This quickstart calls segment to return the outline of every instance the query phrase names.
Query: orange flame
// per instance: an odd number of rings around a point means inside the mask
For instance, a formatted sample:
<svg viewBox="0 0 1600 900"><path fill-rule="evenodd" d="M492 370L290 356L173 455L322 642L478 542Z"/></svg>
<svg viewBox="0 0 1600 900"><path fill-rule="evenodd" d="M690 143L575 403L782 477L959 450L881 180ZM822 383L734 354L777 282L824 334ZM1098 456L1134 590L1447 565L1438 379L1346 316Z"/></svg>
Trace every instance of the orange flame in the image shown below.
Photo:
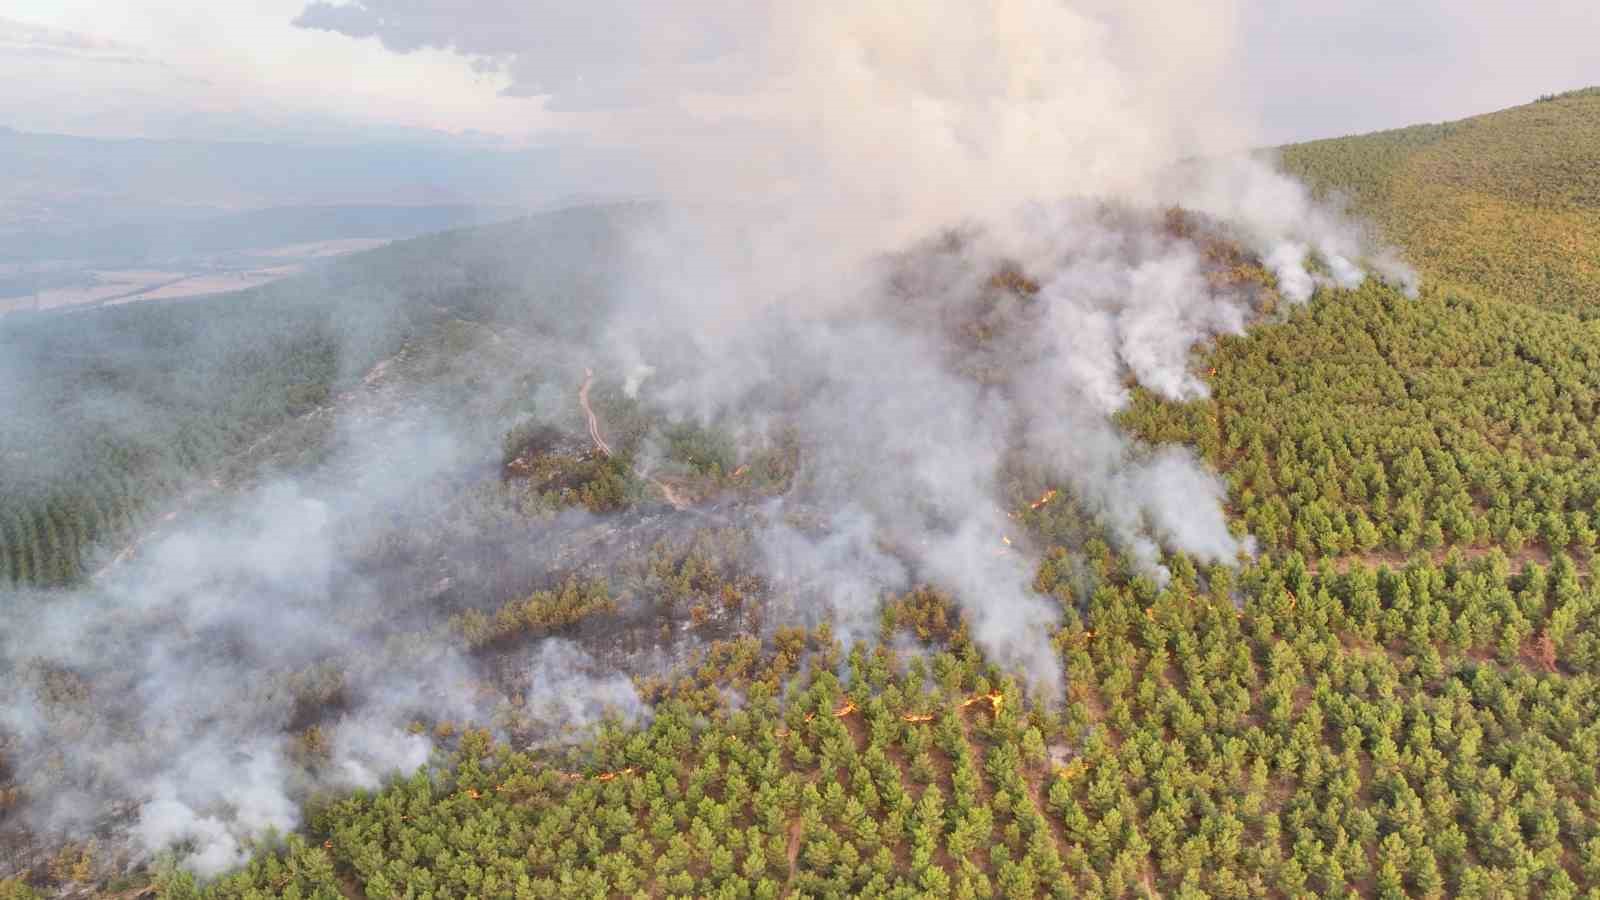
<svg viewBox="0 0 1600 900"><path fill-rule="evenodd" d="M935 716L931 714L908 714L902 716L902 720L909 723L923 723L933 721Z"/></svg>
<svg viewBox="0 0 1600 900"><path fill-rule="evenodd" d="M1208 377L1214 377L1217 373L1217 367L1210 367L1208 370Z"/></svg>
<svg viewBox="0 0 1600 900"><path fill-rule="evenodd" d="M857 707L852 701L846 700L844 704L832 714L836 718L843 718L857 711Z"/></svg>
<svg viewBox="0 0 1600 900"><path fill-rule="evenodd" d="M732 473L732 477L737 478L741 477L749 471L749 465L741 465Z"/></svg>
<svg viewBox="0 0 1600 900"><path fill-rule="evenodd" d="M968 699L960 705L963 709L982 702L987 702L991 705L991 709L994 714L998 714L1003 704L1004 698L1003 694L998 691L993 691L987 694L978 695Z"/></svg>
<svg viewBox="0 0 1600 900"><path fill-rule="evenodd" d="M1003 541L1006 546L1011 546L1013 541L1007 536L1003 535L1002 538Z"/></svg>
<svg viewBox="0 0 1600 900"><path fill-rule="evenodd" d="M1058 490L1051 489L1030 505L1030 509L1036 510L1051 502L1058 494Z"/></svg>
<svg viewBox="0 0 1600 900"><path fill-rule="evenodd" d="M632 766L618 771L601 773L594 776L594 780L601 782L608 782L613 780L620 776L633 774L635 770Z"/></svg>

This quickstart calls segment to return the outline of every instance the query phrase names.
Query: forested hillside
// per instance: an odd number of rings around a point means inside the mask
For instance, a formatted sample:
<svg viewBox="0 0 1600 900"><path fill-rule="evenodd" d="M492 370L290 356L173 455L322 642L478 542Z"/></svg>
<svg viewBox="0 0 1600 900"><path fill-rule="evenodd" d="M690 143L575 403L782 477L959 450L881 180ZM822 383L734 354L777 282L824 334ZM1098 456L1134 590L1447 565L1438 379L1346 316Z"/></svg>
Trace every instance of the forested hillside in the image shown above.
<svg viewBox="0 0 1600 900"><path fill-rule="evenodd" d="M1343 194L1405 250L1410 261L1434 280L1476 287L1500 298L1595 318L1600 312L1600 135L1600 87L1545 97L1528 105L1450 123L1422 125L1367 135L1319 141L1282 148L1284 167L1322 191Z"/></svg>
<svg viewBox="0 0 1600 900"><path fill-rule="evenodd" d="M1600 329L1567 313L1539 310L1447 286L1428 286L1416 300L1373 283L1352 294L1322 299L1240 339L1224 339L1207 355L1214 397L1179 407L1147 398L1124 419L1150 439L1192 442L1229 478L1235 514L1266 550L1278 556L1293 549L1308 557L1400 561L1413 552L1458 547L1473 555L1497 546L1516 559L1570 552L1586 566L1595 549L1600 486L1595 450L1600 437Z"/></svg>
<svg viewBox="0 0 1600 900"><path fill-rule="evenodd" d="M440 475L358 536L348 572L360 646L345 658L283 666L258 688L284 704L271 732L301 768L302 827L257 837L245 866L211 879L192 873L203 834L129 865L109 823L16 865L0 900L87 889L121 897L856 897L1600 897L1600 589L1591 572L1600 526L1600 88L1465 121L1283 148L1284 163L1323 193L1347 195L1423 272L1418 297L1372 279L1353 291L1324 284L1298 307L1279 294L1264 260L1234 244L1226 227L1175 210L1121 223L1142 240L1187 242L1207 284L1248 285L1250 327L1195 347L1188 367L1205 386L1180 402L1126 380L1126 457L1171 443L1190 447L1225 483L1226 527L1252 549L1212 563L1159 547L1154 566L1120 539L1115 518L1011 448L995 454L1006 532L982 535L984 558L1018 559L1059 620L1046 630L1061 683L1041 686L985 657L982 619L921 570L910 590L885 591L870 623L830 620L817 595L785 582L764 540L825 529L801 490L817 478L815 436L781 422L752 441L740 421L671 421L637 391L638 372L588 373L558 345L593 340L621 210L580 211L393 245L296 282L216 301L0 321L0 336L39 377L4 404L21 412L0 425L0 576L21 585L65 586L192 490L228 491L270 467L292 468L338 440L330 421L364 410L358 394L376 382L473 420L494 461ZM417 711L408 733L435 748L428 763L354 791L321 786L340 761L331 736L357 704L358 672L397 664L440 642L471 665L470 693L501 698L480 721ZM957 371L986 391L1021 390L997 346L1045 300L1031 272L1007 260L929 317ZM93 702L71 671L36 666L16 676L44 686L41 720L87 735ZM58 759L31 782L15 769L0 720L0 835L29 790L77 787ZM528 667L554 641L587 647L612 675L576 698L566 673ZM921 257L932 283L963 259L957 233ZM873 551L892 556L898 535L882 534ZM893 312L914 318L913 284ZM147 396L138 409L97 400ZM540 718L586 704L597 713Z"/></svg>
<svg viewBox="0 0 1600 900"><path fill-rule="evenodd" d="M517 751L472 730L443 769L318 806L308 831L202 891L180 870L156 877L164 896L479 896L941 896L964 897L1102 896L1577 896L1600 885L1600 809L1596 797L1600 598L1567 558L1514 571L1501 555L1475 561L1315 575L1297 557L1235 573L1185 565L1166 590L1116 572L1110 559L1089 560L1102 584L1054 639L1068 670L1069 700L1061 712L1037 707L1001 672L984 665L938 594L895 597L884 610L883 633L932 641L931 656L856 647L846 656L828 634L783 633L769 650L753 639L718 645L666 691L647 730L605 729L586 752L567 759ZM1040 570L1041 588L1071 597L1054 560ZM810 674L792 674L808 649ZM729 688L746 699L728 707Z"/></svg>
<svg viewBox="0 0 1600 900"><path fill-rule="evenodd" d="M0 583L61 586L89 575L97 556L104 557L187 494L216 487L262 461L247 452L282 425L328 404L412 340L427 340L451 321L495 317L537 322L554 334L583 320L563 313L572 304L584 309L595 303L595 258L605 256L615 210L582 210L403 242L332 264L312 275L238 294L178 302L134 304L84 315L60 312L0 318L0 460Z"/></svg>

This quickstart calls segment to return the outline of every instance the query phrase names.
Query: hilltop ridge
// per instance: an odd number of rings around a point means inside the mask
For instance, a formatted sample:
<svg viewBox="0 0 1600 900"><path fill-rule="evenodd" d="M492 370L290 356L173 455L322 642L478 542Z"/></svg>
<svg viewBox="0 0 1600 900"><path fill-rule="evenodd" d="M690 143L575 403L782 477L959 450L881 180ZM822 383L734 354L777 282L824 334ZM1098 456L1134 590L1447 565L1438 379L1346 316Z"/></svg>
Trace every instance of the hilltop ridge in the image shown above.
<svg viewBox="0 0 1600 900"><path fill-rule="evenodd" d="M1430 279L1481 289L1509 300L1577 313L1587 319L1600 315L1600 86L1547 96L1531 103L1461 120L1290 145L1280 149L1283 166L1323 196L1337 194L1349 199L1355 211L1372 219Z"/></svg>

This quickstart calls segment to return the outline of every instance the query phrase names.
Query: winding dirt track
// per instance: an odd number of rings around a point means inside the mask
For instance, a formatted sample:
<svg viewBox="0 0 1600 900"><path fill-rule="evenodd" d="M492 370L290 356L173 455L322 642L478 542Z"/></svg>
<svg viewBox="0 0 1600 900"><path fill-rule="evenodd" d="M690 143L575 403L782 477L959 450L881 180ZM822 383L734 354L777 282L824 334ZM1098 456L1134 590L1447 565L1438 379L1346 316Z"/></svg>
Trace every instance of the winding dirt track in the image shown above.
<svg viewBox="0 0 1600 900"><path fill-rule="evenodd" d="M593 379L593 369L587 369L585 380L580 388L579 397L582 408L587 418L588 431L597 451L606 457L612 456L612 450L602 437L597 420L589 401L589 392Z"/></svg>

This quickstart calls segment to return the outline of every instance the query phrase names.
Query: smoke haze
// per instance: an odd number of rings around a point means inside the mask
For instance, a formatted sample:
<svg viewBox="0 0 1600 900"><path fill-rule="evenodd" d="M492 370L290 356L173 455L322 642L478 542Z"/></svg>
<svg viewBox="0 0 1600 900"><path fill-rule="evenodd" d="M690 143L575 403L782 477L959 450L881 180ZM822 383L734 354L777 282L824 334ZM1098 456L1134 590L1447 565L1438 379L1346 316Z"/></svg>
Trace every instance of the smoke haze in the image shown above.
<svg viewBox="0 0 1600 900"><path fill-rule="evenodd" d="M1053 639L1061 608L1031 589L1036 554L1012 527L1003 480L1018 458L1070 492L1144 571L1162 580L1167 552L1231 564L1253 550L1226 522L1223 483L1188 449L1145 446L1116 427L1136 385L1179 403L1208 394L1190 358L1197 343L1240 331L1267 306L1260 288L1220 282L1200 240L1171 227L1166 208L1178 204L1267 264L1287 301L1359 284L1367 268L1410 285L1414 280L1354 225L1260 161L1226 156L1251 139L1221 90L1233 48L1234 4L1004 2L679 4L664 28L657 5L619 0L586 7L581 18L594 43L562 47L534 38L543 22L578 15L562 4L378 2L309 5L300 24L377 38L398 51L431 45L508 61L516 87L595 117L609 140L632 149L658 181L661 203L632 220L614 284L567 341L527 348L575 374L588 364L667 419L727 430L745 455L799 434L802 464L789 491L766 507L755 541L764 575L807 621L833 620L846 640L871 640L883 595L927 583L949 592L966 615L976 644L1047 703L1066 690ZM485 696L473 665L434 632L416 639L388 626L438 599L420 590L398 602L365 546L380 524L432 482L485 462L485 434L447 416L420 415L398 427L349 434L342 454L307 477L274 479L164 539L102 585L7 612L0 659L16 677L0 689L0 721L33 760L62 747L61 779L75 789L29 808L40 827L82 830L106 815L106 798L133 798L136 846L146 854L189 840L189 866L209 875L239 863L250 835L297 824L296 800L313 787L369 786L429 760L431 740L404 729L415 718L479 720L508 697ZM530 650L524 713L557 730L580 735L605 715L639 724L650 716L628 678L579 645L551 637ZM335 659L325 695L339 707L324 763L303 761L289 740L298 701L277 674L315 670ZM83 717L48 718L44 696L61 691L60 672L85 696ZM485 392L514 393L485 370Z"/></svg>

